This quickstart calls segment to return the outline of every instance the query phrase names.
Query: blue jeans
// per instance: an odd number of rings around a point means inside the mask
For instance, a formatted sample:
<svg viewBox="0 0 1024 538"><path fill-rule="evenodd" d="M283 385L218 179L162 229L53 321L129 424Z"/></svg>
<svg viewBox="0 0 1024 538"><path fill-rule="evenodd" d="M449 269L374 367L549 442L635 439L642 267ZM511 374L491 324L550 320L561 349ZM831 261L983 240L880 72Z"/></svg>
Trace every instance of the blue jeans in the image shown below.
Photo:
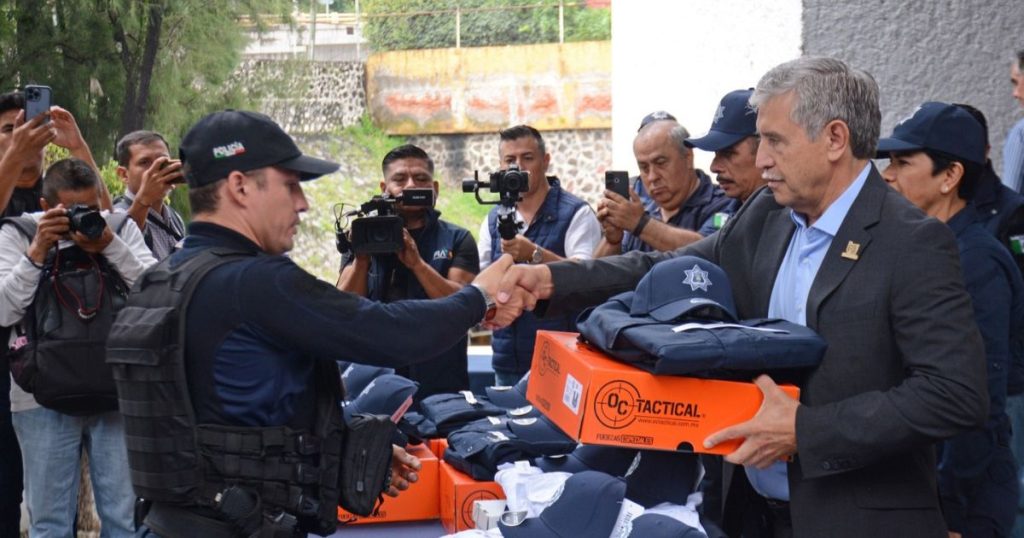
<svg viewBox="0 0 1024 538"><path fill-rule="evenodd" d="M89 454L89 471L93 486L97 510L102 525L101 538L128 538L134 536L133 510L135 497L130 479L122 418L117 411L81 417L66 415L44 408L12 413L13 423L23 455L25 494L30 520L30 538L65 538L73 535L78 498L80 457L83 450Z"/></svg>

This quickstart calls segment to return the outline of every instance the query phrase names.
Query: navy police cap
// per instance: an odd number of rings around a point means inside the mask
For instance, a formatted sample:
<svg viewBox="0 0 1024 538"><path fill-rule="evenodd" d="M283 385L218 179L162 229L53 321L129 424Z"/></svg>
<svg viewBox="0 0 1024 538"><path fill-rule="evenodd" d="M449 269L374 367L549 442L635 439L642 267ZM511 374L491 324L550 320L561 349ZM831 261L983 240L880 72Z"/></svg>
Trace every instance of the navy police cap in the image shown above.
<svg viewBox="0 0 1024 538"><path fill-rule="evenodd" d="M507 525L503 520L498 523L502 534L505 538L558 538L572 536L588 537L609 536L613 531L620 512L626 486L622 480L597 471L584 471L568 478L564 484L561 495L537 517L526 519L519 525Z"/></svg>
<svg viewBox="0 0 1024 538"><path fill-rule="evenodd" d="M373 379L344 409L344 415L347 422L353 415L360 414L386 415L392 417L395 422L400 418L412 403L412 399L418 388L417 383L404 377L393 374L386 374Z"/></svg>
<svg viewBox="0 0 1024 538"><path fill-rule="evenodd" d="M705 534L694 528L666 515L655 513L645 513L632 521L630 534L627 538L706 538Z"/></svg>
<svg viewBox="0 0 1024 538"><path fill-rule="evenodd" d="M695 147L707 151L715 152L728 148L748 137L756 135L756 123L757 113L749 104L749 100L753 92L752 88L744 90L737 90L730 92L723 97L717 109L709 132L701 138L688 138L685 142L686 146Z"/></svg>
<svg viewBox="0 0 1024 538"><path fill-rule="evenodd" d="M913 114L896 125L891 136L878 142L877 158L888 158L891 152L919 151L927 149L940 152L961 159L979 164L985 164L986 137L983 126L970 114L959 106L940 102L925 102L916 109Z"/></svg>
<svg viewBox="0 0 1024 538"><path fill-rule="evenodd" d="M610 446L590 445L580 445L571 453L559 456L545 456L536 459L534 463L538 467L546 472L561 472L576 473L589 470L598 471L614 476L624 476L636 459L638 451L634 449Z"/></svg>
<svg viewBox="0 0 1024 538"><path fill-rule="evenodd" d="M668 322L702 308L701 317L733 321L737 319L730 283L724 271L718 266L701 258L690 256L681 256L657 263L640 281L633 296L630 312L632 316L646 316L662 322Z"/></svg>

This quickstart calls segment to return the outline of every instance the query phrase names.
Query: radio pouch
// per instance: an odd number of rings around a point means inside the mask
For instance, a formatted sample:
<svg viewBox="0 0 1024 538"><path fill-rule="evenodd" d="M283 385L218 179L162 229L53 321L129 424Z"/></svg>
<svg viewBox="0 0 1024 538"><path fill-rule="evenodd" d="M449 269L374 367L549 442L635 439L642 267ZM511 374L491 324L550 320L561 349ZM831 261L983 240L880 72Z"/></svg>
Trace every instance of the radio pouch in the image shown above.
<svg viewBox="0 0 1024 538"><path fill-rule="evenodd" d="M375 512L379 503L383 501L383 492L390 488L391 476L392 442L396 426L387 415L355 414L347 421L342 454L339 489L340 494L339 505L347 511L358 516L368 516Z"/></svg>

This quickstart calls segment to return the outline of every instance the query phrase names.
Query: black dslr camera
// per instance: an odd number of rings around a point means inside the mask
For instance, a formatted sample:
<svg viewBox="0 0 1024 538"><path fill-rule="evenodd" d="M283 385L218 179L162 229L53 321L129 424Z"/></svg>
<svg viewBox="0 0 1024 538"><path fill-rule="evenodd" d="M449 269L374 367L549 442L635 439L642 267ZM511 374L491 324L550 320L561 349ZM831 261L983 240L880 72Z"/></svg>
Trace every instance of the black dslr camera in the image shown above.
<svg viewBox="0 0 1024 538"><path fill-rule="evenodd" d="M516 164L510 164L508 169L491 173L489 182L479 181L479 171L474 171L474 178L463 180L462 189L464 193L474 193L478 203L486 205L491 204L496 205L500 204L498 211L498 231L502 239L513 239L519 231L519 226L515 220L516 203L522 199L522 194L529 191L529 177L528 172L522 171ZM479 192L481 188L486 188L492 193L496 193L500 196L498 200L485 201L480 196Z"/></svg>
<svg viewBox="0 0 1024 538"><path fill-rule="evenodd" d="M80 232L87 237L92 240L98 239L103 233L107 223L100 213L100 212L82 204L75 204L67 209L67 216L69 220L69 230L71 233Z"/></svg>
<svg viewBox="0 0 1024 538"><path fill-rule="evenodd" d="M398 203L410 207L431 207L434 203L434 190L429 188L415 189L404 189L402 196L392 197L387 194L375 196L369 201L362 204L359 209L345 213L336 219L337 249L343 254L351 251L357 254L382 254L398 252L404 244L403 237L404 221L397 211ZM351 228L347 235L342 226L341 220L346 217L356 217L351 223Z"/></svg>

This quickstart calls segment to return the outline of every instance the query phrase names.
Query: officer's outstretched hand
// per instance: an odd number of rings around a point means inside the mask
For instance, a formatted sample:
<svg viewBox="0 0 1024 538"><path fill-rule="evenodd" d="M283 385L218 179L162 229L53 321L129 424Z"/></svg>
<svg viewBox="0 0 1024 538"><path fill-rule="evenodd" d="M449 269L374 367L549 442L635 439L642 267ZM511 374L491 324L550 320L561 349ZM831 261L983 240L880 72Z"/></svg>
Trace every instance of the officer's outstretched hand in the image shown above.
<svg viewBox="0 0 1024 538"><path fill-rule="evenodd" d="M421 464L419 459L411 455L403 448L393 444L392 469L392 476L390 488L384 493L392 497L397 497L401 491L408 489L411 483L418 481L418 476L417 471L421 470Z"/></svg>
<svg viewBox="0 0 1024 538"><path fill-rule="evenodd" d="M786 459L796 453L797 448L796 429L796 415L799 402L788 395L767 375L760 375L754 382L762 391L764 397L761 407L752 419L716 432L703 441L705 448L710 448L722 442L734 439L744 439L741 445L732 453L724 457L728 461L735 464L753 466L763 469L780 460Z"/></svg>
<svg viewBox="0 0 1024 538"><path fill-rule="evenodd" d="M524 310L532 310L536 302L536 297L526 289L513 287L509 292L501 292L499 286L503 279L505 274L516 267L511 255L503 254L480 273L474 280L474 284L481 286L497 301L497 308L494 316L486 320L484 324L487 328L494 329L508 326L518 318Z"/></svg>

